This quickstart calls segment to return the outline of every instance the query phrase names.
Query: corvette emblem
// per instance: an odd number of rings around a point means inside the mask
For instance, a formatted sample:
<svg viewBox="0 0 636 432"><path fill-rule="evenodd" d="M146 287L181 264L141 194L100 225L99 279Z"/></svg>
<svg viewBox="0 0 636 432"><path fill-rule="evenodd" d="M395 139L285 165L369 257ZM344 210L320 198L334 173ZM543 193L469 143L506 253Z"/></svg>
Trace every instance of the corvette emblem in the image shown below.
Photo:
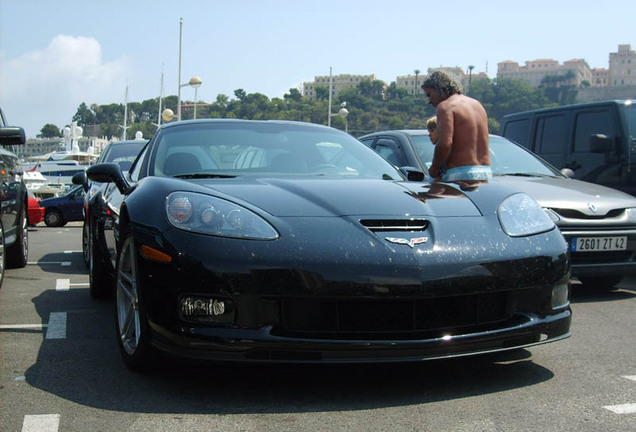
<svg viewBox="0 0 636 432"><path fill-rule="evenodd" d="M416 244L420 244L425 243L428 241L428 237L423 237L407 239L405 238L386 237L385 239L391 243L407 245L413 248Z"/></svg>

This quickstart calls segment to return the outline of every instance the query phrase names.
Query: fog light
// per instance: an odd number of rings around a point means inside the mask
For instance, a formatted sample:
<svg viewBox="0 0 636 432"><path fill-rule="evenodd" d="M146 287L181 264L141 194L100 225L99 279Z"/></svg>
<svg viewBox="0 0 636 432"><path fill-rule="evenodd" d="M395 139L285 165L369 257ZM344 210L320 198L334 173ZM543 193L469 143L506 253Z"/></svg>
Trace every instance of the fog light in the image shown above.
<svg viewBox="0 0 636 432"><path fill-rule="evenodd" d="M552 292L551 301L552 309L558 309L566 307L569 305L569 298L570 286L569 281L565 283L558 284L553 287Z"/></svg>
<svg viewBox="0 0 636 432"><path fill-rule="evenodd" d="M181 313L184 318L188 320L211 322L232 322L234 319L234 307L232 302L227 299L193 296L188 296L181 299Z"/></svg>

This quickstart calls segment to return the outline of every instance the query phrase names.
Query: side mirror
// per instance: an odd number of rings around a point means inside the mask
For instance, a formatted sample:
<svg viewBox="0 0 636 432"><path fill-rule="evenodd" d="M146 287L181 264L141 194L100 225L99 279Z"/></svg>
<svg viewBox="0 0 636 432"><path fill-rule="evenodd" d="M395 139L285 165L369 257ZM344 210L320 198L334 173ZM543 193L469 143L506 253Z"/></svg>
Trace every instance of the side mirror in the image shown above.
<svg viewBox="0 0 636 432"><path fill-rule="evenodd" d="M561 173L565 176L569 178L574 178L575 176L575 174L573 170L569 168L563 168L562 170L561 168Z"/></svg>
<svg viewBox="0 0 636 432"><path fill-rule="evenodd" d="M85 172L90 180L103 183L110 182L114 183L122 194L126 194L131 190L131 186L125 179L120 167L117 163L100 163L89 167Z"/></svg>
<svg viewBox="0 0 636 432"><path fill-rule="evenodd" d="M7 126L5 127L0 127L0 144L5 145L21 145L25 144L26 140L24 128L20 127Z"/></svg>
<svg viewBox="0 0 636 432"><path fill-rule="evenodd" d="M590 136L589 143L590 152L595 153L609 153L612 149L612 139L603 134L595 134Z"/></svg>
<svg viewBox="0 0 636 432"><path fill-rule="evenodd" d="M423 171L415 167L409 166L403 166L398 169L404 174L408 181L420 182L425 180L425 175Z"/></svg>
<svg viewBox="0 0 636 432"><path fill-rule="evenodd" d="M81 171L73 175L71 180L73 184L78 185L82 185L84 190L84 191L88 191L89 188L88 183L88 179L85 171Z"/></svg>

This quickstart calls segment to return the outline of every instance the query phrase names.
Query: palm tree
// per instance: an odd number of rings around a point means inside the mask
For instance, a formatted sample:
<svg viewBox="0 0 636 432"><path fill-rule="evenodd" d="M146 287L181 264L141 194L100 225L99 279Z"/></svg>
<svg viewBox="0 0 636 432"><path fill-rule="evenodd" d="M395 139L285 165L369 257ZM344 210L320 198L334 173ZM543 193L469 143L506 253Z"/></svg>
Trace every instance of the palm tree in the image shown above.
<svg viewBox="0 0 636 432"><path fill-rule="evenodd" d="M419 89L418 82L418 76L420 72L419 68L414 70L415 76L415 93L417 96L418 92L418 87Z"/></svg>

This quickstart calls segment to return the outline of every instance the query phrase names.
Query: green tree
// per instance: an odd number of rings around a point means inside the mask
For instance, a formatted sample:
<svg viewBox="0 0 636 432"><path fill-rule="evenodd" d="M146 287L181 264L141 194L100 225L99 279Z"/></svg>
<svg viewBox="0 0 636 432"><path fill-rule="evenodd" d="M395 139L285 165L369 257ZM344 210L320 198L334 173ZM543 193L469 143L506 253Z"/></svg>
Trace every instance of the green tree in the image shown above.
<svg viewBox="0 0 636 432"><path fill-rule="evenodd" d="M329 89L325 86L316 86L315 89L316 99L319 100L328 100L329 94Z"/></svg>
<svg viewBox="0 0 636 432"><path fill-rule="evenodd" d="M89 108L87 106L83 101L78 108L77 112L72 118L73 122L77 122L78 126L83 127L87 125L92 125L96 123L96 117L94 112Z"/></svg>
<svg viewBox="0 0 636 432"><path fill-rule="evenodd" d="M40 132L41 133L36 136L39 138L55 138L63 136L60 130L56 125L48 123L43 126Z"/></svg>

